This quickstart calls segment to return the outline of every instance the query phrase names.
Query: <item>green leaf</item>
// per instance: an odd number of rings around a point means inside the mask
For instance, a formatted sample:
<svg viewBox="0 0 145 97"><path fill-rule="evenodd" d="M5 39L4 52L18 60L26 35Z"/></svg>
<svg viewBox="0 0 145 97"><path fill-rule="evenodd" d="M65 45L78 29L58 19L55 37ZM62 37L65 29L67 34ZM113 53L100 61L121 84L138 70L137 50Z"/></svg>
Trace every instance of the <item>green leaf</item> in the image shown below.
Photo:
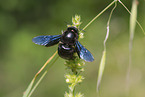
<svg viewBox="0 0 145 97"><path fill-rule="evenodd" d="M131 12L132 14L130 16L130 39L133 40L135 29L136 24L137 12L137 7L138 1L137 0L133 0L133 2Z"/></svg>
<svg viewBox="0 0 145 97"><path fill-rule="evenodd" d="M102 77L104 71L106 58L106 50L104 50L103 53L103 55L101 59L99 70L98 76L97 87L97 92L99 89L99 87Z"/></svg>

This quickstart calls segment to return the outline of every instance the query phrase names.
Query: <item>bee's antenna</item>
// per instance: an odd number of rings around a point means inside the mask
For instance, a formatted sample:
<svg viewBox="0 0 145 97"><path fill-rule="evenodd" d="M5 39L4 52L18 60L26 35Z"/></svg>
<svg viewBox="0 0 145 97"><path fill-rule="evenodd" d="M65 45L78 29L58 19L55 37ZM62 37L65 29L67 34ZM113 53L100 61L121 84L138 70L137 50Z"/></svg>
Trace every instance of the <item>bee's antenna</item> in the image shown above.
<svg viewBox="0 0 145 97"><path fill-rule="evenodd" d="M65 24L70 25L72 25L66 21L65 22L64 20Z"/></svg>
<svg viewBox="0 0 145 97"><path fill-rule="evenodd" d="M85 30L81 29L79 30L85 32L87 32Z"/></svg>

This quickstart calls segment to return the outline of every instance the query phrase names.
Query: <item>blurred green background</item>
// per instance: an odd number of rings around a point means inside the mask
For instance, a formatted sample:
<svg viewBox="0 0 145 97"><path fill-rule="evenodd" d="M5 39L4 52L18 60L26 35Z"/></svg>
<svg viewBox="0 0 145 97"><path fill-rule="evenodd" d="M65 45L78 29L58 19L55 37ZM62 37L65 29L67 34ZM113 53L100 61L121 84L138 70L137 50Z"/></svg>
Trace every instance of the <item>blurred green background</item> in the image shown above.
<svg viewBox="0 0 145 97"><path fill-rule="evenodd" d="M82 21L83 22L80 28L83 28L88 22L108 5L108 4L114 0L0 0L0 97L21 97L23 93L32 79L36 73L45 62L57 49L57 45L52 47L48 48L42 46L36 45L32 42L32 38L36 36L43 35L54 35L61 34L61 30L66 30L67 26L66 25L71 23L72 16L76 14L81 15ZM109 38L107 42L107 60L103 78L101 83L100 92L100 97L125 97L127 93L126 92L126 76L127 72L129 51L128 52L129 30L129 15L125 9L118 3L118 5L113 14L110 25L110 34ZM107 22L112 6L102 15L85 30L84 34L85 38L79 41L87 48L91 51L95 59L95 61L91 63L86 63L84 75L85 79L82 84L78 86L77 90L82 92L87 97L97 97L96 88L98 69L103 49L103 43L105 36L106 32L106 28ZM131 71L130 78L130 90L128 93L128 97L145 97L145 38L139 26L136 26L135 38L133 42L132 61ZM39 86L33 94L32 97L63 97L65 92L68 88L64 78L65 70L64 62L66 62L61 58L59 58L42 81ZM138 19L145 29L145 0L139 0L138 13ZM131 9L132 0L122 0L129 9Z"/></svg>

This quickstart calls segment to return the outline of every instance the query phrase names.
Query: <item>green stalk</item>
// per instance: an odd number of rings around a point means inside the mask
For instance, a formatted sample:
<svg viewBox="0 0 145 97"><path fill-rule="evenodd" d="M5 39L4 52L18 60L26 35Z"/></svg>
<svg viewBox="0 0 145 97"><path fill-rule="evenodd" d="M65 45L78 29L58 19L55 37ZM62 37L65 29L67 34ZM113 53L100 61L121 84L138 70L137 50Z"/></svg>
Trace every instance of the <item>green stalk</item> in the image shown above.
<svg viewBox="0 0 145 97"><path fill-rule="evenodd" d="M115 2L115 5L111 11L110 14L107 24L107 31L106 36L104 40L104 49L101 60L99 68L98 75L97 88L97 92L99 92L99 88L103 74L105 66L106 58L106 43L109 36L109 28L110 22L112 15L112 14L115 9L117 5L117 2Z"/></svg>
<svg viewBox="0 0 145 97"><path fill-rule="evenodd" d="M92 25L92 21L93 22L103 13L117 1L115 0L112 2L103 10L90 21L82 30L85 30L91 23Z"/></svg>
<svg viewBox="0 0 145 97"><path fill-rule="evenodd" d="M59 56L57 56L57 58L53 61L54 62L50 64L46 71L45 71L37 82L32 89L29 94L28 97L30 97L37 87L44 77L52 66L57 60Z"/></svg>
<svg viewBox="0 0 145 97"><path fill-rule="evenodd" d="M28 97L29 93L33 90L31 90L35 81L37 77L47 65L56 55L57 54L57 50L45 63L36 74L30 83L28 87L25 92L24 91L23 97Z"/></svg>

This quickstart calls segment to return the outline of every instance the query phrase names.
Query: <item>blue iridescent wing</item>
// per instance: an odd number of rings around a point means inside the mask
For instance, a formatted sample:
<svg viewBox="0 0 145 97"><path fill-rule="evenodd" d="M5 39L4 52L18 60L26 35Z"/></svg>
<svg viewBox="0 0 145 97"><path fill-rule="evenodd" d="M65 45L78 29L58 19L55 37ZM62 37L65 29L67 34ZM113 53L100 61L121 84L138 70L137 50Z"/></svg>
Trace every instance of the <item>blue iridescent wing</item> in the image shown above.
<svg viewBox="0 0 145 97"><path fill-rule="evenodd" d="M38 36L33 38L32 40L35 44L42 45L47 47L57 44L60 40L61 35L50 35L46 36Z"/></svg>
<svg viewBox="0 0 145 97"><path fill-rule="evenodd" d="M82 59L88 62L90 62L94 61L94 59L91 53L82 45L81 44L79 41L76 41L76 48L78 56Z"/></svg>

